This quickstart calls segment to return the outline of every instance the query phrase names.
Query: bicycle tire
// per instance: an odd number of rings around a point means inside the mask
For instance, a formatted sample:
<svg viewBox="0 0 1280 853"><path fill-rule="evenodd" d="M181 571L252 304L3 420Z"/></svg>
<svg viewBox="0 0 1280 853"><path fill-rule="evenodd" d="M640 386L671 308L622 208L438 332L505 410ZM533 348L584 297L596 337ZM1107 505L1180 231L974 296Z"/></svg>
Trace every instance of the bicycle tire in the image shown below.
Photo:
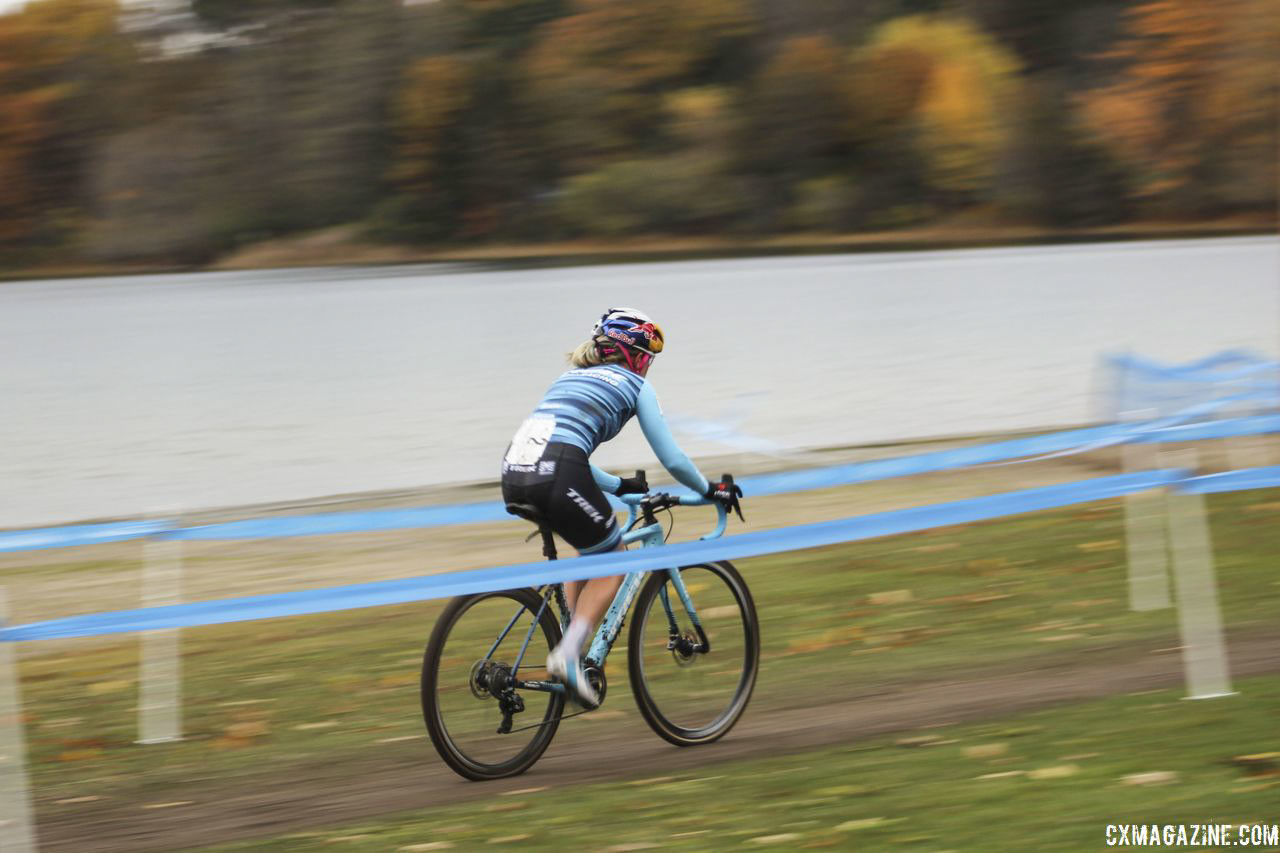
<svg viewBox="0 0 1280 853"><path fill-rule="evenodd" d="M547 707L540 721L525 746L519 747L520 739L512 743L515 754L504 760L490 761L479 755L479 750L461 743L457 732L451 733L441 702L441 665L449 639L464 617L482 603L494 603L494 614L520 615L518 627L506 635L519 647L542 604L542 598L533 588L516 589L459 596L452 599L439 617L424 652L420 689L423 716L430 739L444 762L459 775L475 782L511 777L524 772L538 760L552 740L562 715L565 701L562 693L522 692L521 697L547 697ZM526 660L532 661L532 669L541 669L546 652L557 644L562 633L549 605L539 618L540 633L547 644L545 650L531 641ZM501 711L493 697L474 696L477 705L465 705L478 724L488 720L495 728L501 721ZM500 619L495 630L483 641L462 640L464 651L474 647L476 662L485 660L487 647L496 641L503 626ZM447 689L467 700L460 687L471 688L472 669L457 685L458 675L451 671L447 677ZM481 707L485 702L492 703L492 713ZM504 611L502 601L514 605ZM522 726L531 725L526 717Z"/></svg>
<svg viewBox="0 0 1280 853"><path fill-rule="evenodd" d="M638 596L628 640L628 667L632 691L643 718L658 735L676 746L691 746L713 742L728 733L744 712L754 688L759 666L760 630L754 602L744 580L731 563L722 561L684 567L680 570L711 640L711 655L716 655L718 642L723 645L724 635L717 639L714 625L708 624L707 616L711 616L723 626L722 634L735 631L729 611L735 609L742 635L739 650L727 649L730 658L717 658L722 663L732 663L732 656L740 652L742 670L728 702L706 724L688 725L676 720L677 712L662 707L665 698L655 695L656 680L668 671L657 672L663 649L658 644L669 629L661 623L667 619L658 594L670 578L666 570L652 573ZM709 598L692 587L712 581L722 584L721 596L728 592L734 603L703 609L696 600ZM646 649L646 630L656 613L659 621ZM668 597L674 610L684 612L677 596ZM675 660L673 670L680 664L677 653L666 650ZM714 670L711 675L722 675L724 670Z"/></svg>

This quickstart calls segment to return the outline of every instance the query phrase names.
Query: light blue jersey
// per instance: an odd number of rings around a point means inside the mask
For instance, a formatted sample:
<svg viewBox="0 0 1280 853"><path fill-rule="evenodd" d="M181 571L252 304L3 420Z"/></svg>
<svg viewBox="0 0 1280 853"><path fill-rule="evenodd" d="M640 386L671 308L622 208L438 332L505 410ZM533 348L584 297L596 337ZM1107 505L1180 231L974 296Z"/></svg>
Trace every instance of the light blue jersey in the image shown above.
<svg viewBox="0 0 1280 853"><path fill-rule="evenodd" d="M648 442L663 465L679 482L702 495L708 488L707 481L676 443L664 418L655 393L646 379L620 365L608 364L569 370L554 382L530 417L543 422L554 417L555 424L548 441L574 445L589 455L602 443L615 437L630 418L635 415ZM592 466L593 477L603 490L614 493L619 486L621 479Z"/></svg>

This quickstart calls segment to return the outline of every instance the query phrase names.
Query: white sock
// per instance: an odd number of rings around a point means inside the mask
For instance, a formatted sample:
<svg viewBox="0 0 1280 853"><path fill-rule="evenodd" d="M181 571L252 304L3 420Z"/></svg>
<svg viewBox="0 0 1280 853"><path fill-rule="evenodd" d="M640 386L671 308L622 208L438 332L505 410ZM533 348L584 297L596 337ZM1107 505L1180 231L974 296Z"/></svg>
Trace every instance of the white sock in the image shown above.
<svg viewBox="0 0 1280 853"><path fill-rule="evenodd" d="M565 631L561 644L562 650L574 657L580 657L582 645L589 632L589 626L585 619L574 617Z"/></svg>

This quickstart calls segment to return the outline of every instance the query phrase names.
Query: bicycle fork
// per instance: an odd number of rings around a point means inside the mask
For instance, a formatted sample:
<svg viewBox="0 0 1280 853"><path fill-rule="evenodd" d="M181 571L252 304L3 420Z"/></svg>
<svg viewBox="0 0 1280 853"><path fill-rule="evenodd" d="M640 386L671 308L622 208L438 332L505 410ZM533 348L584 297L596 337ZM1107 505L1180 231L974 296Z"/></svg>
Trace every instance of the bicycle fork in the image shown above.
<svg viewBox="0 0 1280 853"><path fill-rule="evenodd" d="M695 654L705 654L710 652L711 648L709 640L703 628L679 568L667 569L668 576L696 632L696 641L681 632L669 595L666 584L662 585L659 590L661 600L668 620L669 638L667 649L682 658L689 660Z"/></svg>

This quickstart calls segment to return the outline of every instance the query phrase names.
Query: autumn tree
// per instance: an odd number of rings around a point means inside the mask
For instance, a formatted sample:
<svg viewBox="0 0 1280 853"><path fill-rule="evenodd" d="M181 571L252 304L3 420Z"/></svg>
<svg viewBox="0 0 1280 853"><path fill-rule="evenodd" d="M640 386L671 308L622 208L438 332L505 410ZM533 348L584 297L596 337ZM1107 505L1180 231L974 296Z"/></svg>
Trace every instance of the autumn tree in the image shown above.
<svg viewBox="0 0 1280 853"><path fill-rule="evenodd" d="M577 0L575 13L549 24L542 39L531 49L527 61L527 96L542 121L543 132L555 156L569 171L582 171L629 153L646 150L662 139L664 92L693 85L720 83L740 66L731 61L756 25L744 0L637 0L623 4L608 0Z"/></svg>
<svg viewBox="0 0 1280 853"><path fill-rule="evenodd" d="M1006 151L995 199L1005 212L1018 218L1058 227L1109 225L1126 219L1133 213L1128 172L1112 153L1089 133L1073 105L1070 91L1059 75L1043 74L1025 84L1012 119L1012 139Z"/></svg>
<svg viewBox="0 0 1280 853"><path fill-rule="evenodd" d="M1018 84L1019 65L1011 53L966 20L939 16L912 16L891 21L879 28L854 58L856 79L852 85L854 114L865 128L889 134L907 122L912 145L924 167L928 186L940 197L953 203L977 200L990 190L997 173L999 154L1008 141Z"/></svg>
<svg viewBox="0 0 1280 853"><path fill-rule="evenodd" d="M117 7L113 0L34 0L19 11L0 17L0 188L0 245L63 238L85 217L84 169L95 141L129 119L120 113L122 92L127 88L136 59L131 46L116 30Z"/></svg>
<svg viewBox="0 0 1280 853"><path fill-rule="evenodd" d="M471 101L472 71L464 59L450 55L418 59L405 70L391 105L391 112L396 142L395 158L388 175L398 193L392 209L383 209L384 228L390 236L402 228L401 236L439 237L454 232L456 224L452 219L460 215L463 201L457 183L462 151L459 135L460 117Z"/></svg>
<svg viewBox="0 0 1280 853"><path fill-rule="evenodd" d="M1131 9L1125 38L1107 57L1125 65L1118 81L1083 95L1080 103L1090 130L1128 164L1135 174L1143 197L1170 213L1200 214L1225 207L1273 205L1276 191L1277 47L1280 43L1280 13L1270 0L1223 0L1212 5L1189 0L1156 0Z"/></svg>
<svg viewBox="0 0 1280 853"><path fill-rule="evenodd" d="M333 9L278 29L265 28L253 38L216 51L158 58L147 64L147 80L130 109L140 119L137 126L97 142L92 186L97 214L86 243L96 255L112 257L154 254L200 260L240 244L299 230L358 221L367 215L385 189L388 101L404 55L399 33L402 10L397 0L367 0L337 4Z"/></svg>

